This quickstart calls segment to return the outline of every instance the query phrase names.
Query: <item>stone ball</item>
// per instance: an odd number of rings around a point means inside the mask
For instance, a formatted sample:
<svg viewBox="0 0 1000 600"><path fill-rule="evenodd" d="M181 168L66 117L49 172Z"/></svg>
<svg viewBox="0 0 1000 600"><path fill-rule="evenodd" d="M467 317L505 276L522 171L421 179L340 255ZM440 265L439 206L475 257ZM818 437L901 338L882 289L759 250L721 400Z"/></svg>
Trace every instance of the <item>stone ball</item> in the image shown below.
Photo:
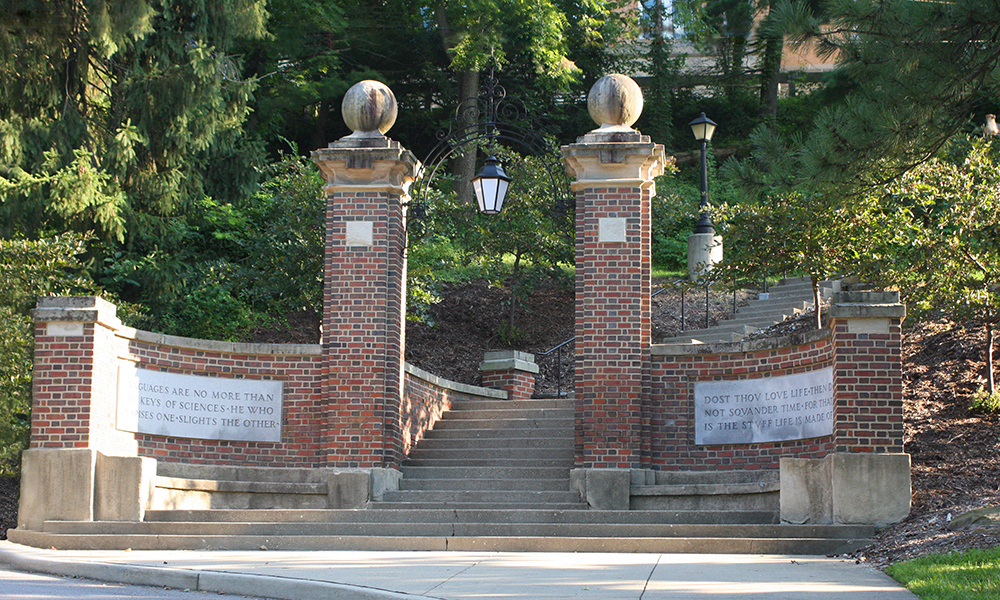
<svg viewBox="0 0 1000 600"><path fill-rule="evenodd" d="M602 128L612 127L629 128L636 122L641 114L643 106L643 99L640 87L634 80L627 76L619 74L611 74L603 77L594 84L588 95L588 110L594 121Z"/></svg>
<svg viewBox="0 0 1000 600"><path fill-rule="evenodd" d="M357 135L382 135L391 128L397 118L397 103L393 92L383 83L372 80L364 80L352 86L345 95L342 104L342 113L345 124Z"/></svg>

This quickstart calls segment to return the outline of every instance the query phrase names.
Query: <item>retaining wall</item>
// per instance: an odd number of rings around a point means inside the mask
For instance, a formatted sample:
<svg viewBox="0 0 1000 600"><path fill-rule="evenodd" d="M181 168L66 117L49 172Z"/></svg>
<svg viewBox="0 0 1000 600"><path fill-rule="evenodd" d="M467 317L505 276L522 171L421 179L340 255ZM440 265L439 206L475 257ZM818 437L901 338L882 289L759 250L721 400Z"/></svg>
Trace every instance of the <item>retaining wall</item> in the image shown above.
<svg viewBox="0 0 1000 600"><path fill-rule="evenodd" d="M36 341L31 449L90 448L109 455L149 457L168 462L269 467L330 467L324 448L329 400L326 392L328 374L320 345L243 344L168 336L126 327L116 318L114 305L95 297L41 298L35 311ZM198 439L122 431L116 428L116 405L119 368L132 367L167 373L247 380L277 380L283 383L280 441L271 442ZM507 398L507 392L454 383L406 364L403 375L404 389L398 425L405 455L455 402L467 398ZM393 457L385 457L385 466L398 466ZM348 443L362 445L367 441L359 438ZM370 419L371 415L358 414L358 419Z"/></svg>
<svg viewBox="0 0 1000 600"><path fill-rule="evenodd" d="M643 438L644 466L656 470L741 470L778 469L780 457L822 458L834 450L833 435L797 440L744 444L695 445L695 409L694 386L698 381L755 380L811 372L831 367L835 357L833 338L829 330L819 330L806 335L731 343L688 345L653 345L651 351L650 396L644 411Z"/></svg>

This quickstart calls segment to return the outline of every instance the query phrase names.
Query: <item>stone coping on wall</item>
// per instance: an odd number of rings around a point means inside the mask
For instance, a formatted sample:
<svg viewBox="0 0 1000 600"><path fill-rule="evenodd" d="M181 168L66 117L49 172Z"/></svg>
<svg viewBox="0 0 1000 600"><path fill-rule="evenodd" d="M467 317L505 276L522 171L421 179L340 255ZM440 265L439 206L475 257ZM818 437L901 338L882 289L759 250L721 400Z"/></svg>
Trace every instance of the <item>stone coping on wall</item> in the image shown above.
<svg viewBox="0 0 1000 600"><path fill-rule="evenodd" d="M745 339L739 342L728 342L693 344L655 344L651 346L651 356L678 356L745 353L775 350L790 347L799 346L831 338L831 331L827 329L820 329L792 335L770 338Z"/></svg>
<svg viewBox="0 0 1000 600"><path fill-rule="evenodd" d="M295 344L249 343L217 341L155 333L123 326L117 333L118 337L164 346L224 353L275 355L314 355L318 356L322 354L322 346L318 344ZM507 399L507 391L459 383L432 374L408 363L404 363L405 372L438 387L461 393L499 399Z"/></svg>
<svg viewBox="0 0 1000 600"><path fill-rule="evenodd" d="M435 386L460 393L497 399L505 400L509 397L506 391L459 383L448 380L425 371L408 363L404 363L404 371L412 376L423 380Z"/></svg>
<svg viewBox="0 0 1000 600"><path fill-rule="evenodd" d="M223 353L269 355L313 355L318 356L322 354L322 346L318 344L287 344L234 342L200 339L156 333L124 326L116 332L119 337L164 346Z"/></svg>

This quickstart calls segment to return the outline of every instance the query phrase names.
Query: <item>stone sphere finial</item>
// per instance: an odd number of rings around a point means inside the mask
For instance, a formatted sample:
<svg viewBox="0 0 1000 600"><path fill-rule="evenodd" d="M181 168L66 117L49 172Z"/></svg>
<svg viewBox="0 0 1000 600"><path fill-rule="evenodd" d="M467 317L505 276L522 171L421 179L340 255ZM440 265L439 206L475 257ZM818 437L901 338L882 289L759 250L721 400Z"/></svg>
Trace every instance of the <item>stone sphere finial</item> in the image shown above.
<svg viewBox="0 0 1000 600"><path fill-rule="evenodd" d="M393 92L383 83L372 80L364 80L352 86L346 93L342 103L342 113L345 124L354 132L348 137L380 137L391 128L397 117L397 103Z"/></svg>
<svg viewBox="0 0 1000 600"><path fill-rule="evenodd" d="M591 89L588 96L588 109L591 116L601 129L631 130L631 126L638 120L643 108L643 99L640 87L634 80L627 76L620 74L611 74L603 77L596 82Z"/></svg>

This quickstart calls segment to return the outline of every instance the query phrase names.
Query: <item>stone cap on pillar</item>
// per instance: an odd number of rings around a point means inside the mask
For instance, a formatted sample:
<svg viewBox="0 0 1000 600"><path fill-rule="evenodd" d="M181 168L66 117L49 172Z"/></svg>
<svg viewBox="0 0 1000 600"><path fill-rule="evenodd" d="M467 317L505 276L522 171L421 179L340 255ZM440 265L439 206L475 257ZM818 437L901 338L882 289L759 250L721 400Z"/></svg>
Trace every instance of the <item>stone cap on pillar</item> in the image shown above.
<svg viewBox="0 0 1000 600"><path fill-rule="evenodd" d="M117 316L117 310L115 305L97 296L43 296L38 298L36 308L31 310L32 319L36 322L100 322L106 325L122 326Z"/></svg>
<svg viewBox="0 0 1000 600"><path fill-rule="evenodd" d="M537 374L539 371L539 367L534 361L534 354L511 350L485 352L484 360L480 365L480 371L483 372L507 370L518 370Z"/></svg>
<svg viewBox="0 0 1000 600"><path fill-rule="evenodd" d="M81 336L84 332L84 323L97 323L116 332L124 327L117 316L117 309L115 305L97 296L44 296L38 298L36 308L30 311L34 322L46 324L45 336Z"/></svg>
<svg viewBox="0 0 1000 600"><path fill-rule="evenodd" d="M397 114L397 103L391 89L381 82L366 79L352 86L345 95L342 105L342 115L345 123L353 132L311 153L312 157L323 173L328 183L344 186L388 186L404 193L420 168L420 162L399 143L383 135L394 125Z"/></svg>
<svg viewBox="0 0 1000 600"><path fill-rule="evenodd" d="M642 91L633 79L621 74L612 74L601 78L591 89L588 98L588 108L591 116L599 127L578 138L576 144L562 146L562 150L568 174L575 180L574 189L585 186L587 181L605 181L623 185L639 182L651 182L653 178L663 173L666 162L663 146L652 142L650 138L631 127L640 116L643 106Z"/></svg>
<svg viewBox="0 0 1000 600"><path fill-rule="evenodd" d="M906 314L905 305L900 302L900 295L898 291L873 292L867 291L863 292L839 292L835 293L829 315L833 318L905 318Z"/></svg>

